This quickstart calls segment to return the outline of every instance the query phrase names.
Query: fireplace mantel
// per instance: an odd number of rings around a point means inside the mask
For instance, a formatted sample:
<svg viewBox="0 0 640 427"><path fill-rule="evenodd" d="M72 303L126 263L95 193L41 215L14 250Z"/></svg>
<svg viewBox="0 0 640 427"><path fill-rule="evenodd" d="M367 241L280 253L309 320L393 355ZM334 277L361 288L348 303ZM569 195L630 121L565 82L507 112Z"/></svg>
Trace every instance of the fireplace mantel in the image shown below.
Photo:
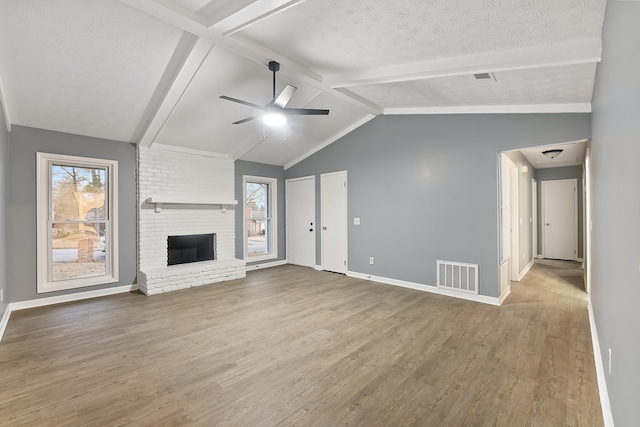
<svg viewBox="0 0 640 427"><path fill-rule="evenodd" d="M220 207L237 205L237 200L200 197L196 198L173 196L162 197L156 196L151 196L146 199L146 203L155 205L155 212L160 212L163 204L180 205L199 205L220 206Z"/></svg>

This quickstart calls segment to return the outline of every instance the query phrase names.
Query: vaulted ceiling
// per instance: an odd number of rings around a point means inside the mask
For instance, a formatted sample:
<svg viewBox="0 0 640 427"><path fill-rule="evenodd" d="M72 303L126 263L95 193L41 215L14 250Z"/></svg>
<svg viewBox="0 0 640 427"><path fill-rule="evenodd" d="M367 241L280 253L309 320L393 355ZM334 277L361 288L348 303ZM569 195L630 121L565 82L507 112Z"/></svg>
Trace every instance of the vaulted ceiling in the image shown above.
<svg viewBox="0 0 640 427"><path fill-rule="evenodd" d="M290 166L380 114L589 112L596 67L600 59L604 0L93 0L0 0L0 97L8 123L216 156ZM330 108L329 116L292 116L283 128L266 127L258 120L238 125L231 123L256 113L251 107L219 99L221 94L263 105L272 100L270 60L281 62L277 91L290 83L298 88L287 107ZM477 79L473 74L487 73L486 79Z"/></svg>

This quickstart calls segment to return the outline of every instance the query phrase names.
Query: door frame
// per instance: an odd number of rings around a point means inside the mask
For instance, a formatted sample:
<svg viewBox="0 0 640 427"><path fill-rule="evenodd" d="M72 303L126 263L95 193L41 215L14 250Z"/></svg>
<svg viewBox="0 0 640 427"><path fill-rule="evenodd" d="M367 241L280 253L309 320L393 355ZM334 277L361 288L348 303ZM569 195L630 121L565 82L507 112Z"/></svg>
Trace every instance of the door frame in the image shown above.
<svg viewBox="0 0 640 427"><path fill-rule="evenodd" d="M537 234L538 228L538 215L537 210L538 206L537 195L537 182L536 178L531 178L531 184L532 206L532 235L531 239L532 247L532 259L536 259L538 255L538 238Z"/></svg>
<svg viewBox="0 0 640 427"><path fill-rule="evenodd" d="M507 157L510 163L510 174L511 204L511 252L510 257L511 261L510 276L510 281L519 281L520 266L519 247L519 231L520 227L519 206L519 172L517 164Z"/></svg>
<svg viewBox="0 0 640 427"><path fill-rule="evenodd" d="M342 171L320 174L320 226L324 227L325 218L324 217L323 188L323 177L335 175L344 175L345 188L344 197L345 199L343 216L344 218L344 248L345 260L344 273L348 273L348 175L347 170L342 170ZM325 271L325 261L324 257L325 247L325 241L324 234L320 230L321 250L321 269Z"/></svg>
<svg viewBox="0 0 640 427"><path fill-rule="evenodd" d="M577 178L570 178L566 179L550 180L541 181L541 199L542 203L541 210L541 221L542 231L541 235L542 241L542 257L546 259L545 242L545 238L546 230L545 226L546 222L545 213L545 188L548 183L553 183L571 181L574 185L573 199L574 233L574 257L570 260L578 261L578 197L577 193L578 185Z"/></svg>
<svg viewBox="0 0 640 427"><path fill-rule="evenodd" d="M289 216L290 209L289 186L290 183L300 181L311 180L313 184L314 198L314 229L313 262L310 267L315 267L317 258L316 241L317 243L317 223L318 225L316 207L316 197L315 175L309 175L309 176L287 179L285 181L285 207L286 223L285 227L286 233L286 259L288 264L289 262L290 239Z"/></svg>
<svg viewBox="0 0 640 427"><path fill-rule="evenodd" d="M510 215L508 216L511 223L509 232L509 236L505 236L504 212L506 204L504 199L513 199L514 191L517 196L518 186L517 182L518 174L518 169L516 164L507 156L505 152L499 152L497 158L497 172L498 178L497 183L498 199L498 252L499 298L501 302L510 292L511 281L517 281L517 273L514 279L514 270L517 270L517 262L514 262L514 250L517 258L517 247L514 247L514 229L518 223L517 218L517 211L514 210L518 203L517 198L515 200L509 200ZM509 191L504 192L504 187L505 179L508 183L509 187ZM505 240L508 241L509 249L508 253L506 250ZM514 173L516 178L514 183Z"/></svg>

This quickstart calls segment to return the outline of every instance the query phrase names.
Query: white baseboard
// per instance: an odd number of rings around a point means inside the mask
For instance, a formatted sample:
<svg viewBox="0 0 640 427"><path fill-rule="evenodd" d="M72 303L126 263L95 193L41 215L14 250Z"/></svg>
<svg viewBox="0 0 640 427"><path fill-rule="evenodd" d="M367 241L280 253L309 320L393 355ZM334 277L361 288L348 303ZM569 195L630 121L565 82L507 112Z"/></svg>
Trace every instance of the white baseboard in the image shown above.
<svg viewBox="0 0 640 427"><path fill-rule="evenodd" d="M0 340L1 342L4 333L8 324L11 313L11 309L8 305L3 316L1 320L0 321Z"/></svg>
<svg viewBox="0 0 640 427"><path fill-rule="evenodd" d="M518 281L519 281L527 274L534 264L535 263L535 259L532 259L518 276Z"/></svg>
<svg viewBox="0 0 640 427"><path fill-rule="evenodd" d="M605 427L614 427L613 418L608 393L605 376L605 371L596 328L595 320L591 303L591 299L589 296L588 305L588 311L590 326L592 340L592 344L598 384L599 394L604 422Z"/></svg>
<svg viewBox="0 0 640 427"><path fill-rule="evenodd" d="M15 311L62 303L76 301L110 295L135 291L138 289L137 284L134 284L88 291L69 294L42 298L12 303L9 304L11 311Z"/></svg>
<svg viewBox="0 0 640 427"><path fill-rule="evenodd" d="M542 259L544 258L543 254L537 254L536 257L538 259Z"/></svg>
<svg viewBox="0 0 640 427"><path fill-rule="evenodd" d="M511 287L509 286L507 289L507 290L504 295L501 295L498 300L498 305L502 305L505 299L509 296L511 291Z"/></svg>
<svg viewBox="0 0 640 427"><path fill-rule="evenodd" d="M322 266L320 265L315 265L313 268L318 271L322 271Z"/></svg>
<svg viewBox="0 0 640 427"><path fill-rule="evenodd" d="M0 340L1 340L9 320L10 315L14 311L51 305L105 296L134 291L138 289L137 284L121 286L88 291L69 294L11 303L9 304L0 324Z"/></svg>
<svg viewBox="0 0 640 427"><path fill-rule="evenodd" d="M397 286L433 293L457 298L477 302L493 305L500 305L498 298L489 296L460 293L443 289L433 285L427 285L421 284L389 278L371 275L351 271L347 271L347 276Z"/></svg>
<svg viewBox="0 0 640 427"><path fill-rule="evenodd" d="M247 265L246 268L247 271L259 269L261 269L273 267L284 265L288 263L287 260L277 260L279 261L268 262L250 265Z"/></svg>

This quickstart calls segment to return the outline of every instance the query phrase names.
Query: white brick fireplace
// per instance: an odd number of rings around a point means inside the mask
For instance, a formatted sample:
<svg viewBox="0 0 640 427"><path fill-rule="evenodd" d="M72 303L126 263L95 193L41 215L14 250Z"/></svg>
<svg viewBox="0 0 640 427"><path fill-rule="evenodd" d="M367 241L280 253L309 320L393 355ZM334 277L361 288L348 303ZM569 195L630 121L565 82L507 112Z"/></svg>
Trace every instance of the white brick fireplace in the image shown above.
<svg viewBox="0 0 640 427"><path fill-rule="evenodd" d="M138 158L138 256L139 260L138 285L143 294L150 295L245 277L246 270L244 261L235 258L235 236L234 193L234 161L230 160L144 147L140 147ZM167 266L167 236L202 234L215 233L215 260Z"/></svg>

